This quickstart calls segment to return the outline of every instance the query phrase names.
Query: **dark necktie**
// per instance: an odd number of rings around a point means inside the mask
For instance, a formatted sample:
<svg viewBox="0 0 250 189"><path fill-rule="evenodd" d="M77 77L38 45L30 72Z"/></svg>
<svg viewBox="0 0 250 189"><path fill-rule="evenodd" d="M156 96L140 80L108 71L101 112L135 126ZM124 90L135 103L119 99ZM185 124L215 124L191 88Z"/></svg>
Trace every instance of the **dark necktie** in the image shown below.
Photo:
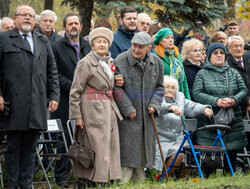
<svg viewBox="0 0 250 189"><path fill-rule="evenodd" d="M31 47L29 41L27 39L28 34L22 34L24 38L24 40L27 44L30 50L31 50Z"/></svg>
<svg viewBox="0 0 250 189"><path fill-rule="evenodd" d="M243 60L238 60L238 62L243 69L244 67L242 61Z"/></svg>
<svg viewBox="0 0 250 189"><path fill-rule="evenodd" d="M80 58L80 51L77 44L74 44L73 47L75 48L77 55L77 59L79 62Z"/></svg>

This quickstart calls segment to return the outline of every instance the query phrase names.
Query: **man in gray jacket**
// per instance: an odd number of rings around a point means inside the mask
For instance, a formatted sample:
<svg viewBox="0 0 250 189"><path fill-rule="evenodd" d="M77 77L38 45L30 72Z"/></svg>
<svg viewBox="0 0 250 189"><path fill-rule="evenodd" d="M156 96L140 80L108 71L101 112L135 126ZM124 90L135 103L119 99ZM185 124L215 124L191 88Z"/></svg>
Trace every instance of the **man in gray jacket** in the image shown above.
<svg viewBox="0 0 250 189"><path fill-rule="evenodd" d="M128 50L120 55L115 59L116 71L124 75L124 85L121 87L115 87L115 96L117 104L125 120L118 122L119 129L122 175L121 182L126 182L130 180L137 181L144 181L144 167L152 168L155 157L155 135L153 129L153 125L150 114L153 113L158 116L164 92L163 81L163 65L160 59L155 55L149 52L152 47L151 44L151 37L147 34L143 32L140 32L135 34L131 41L132 47Z"/></svg>

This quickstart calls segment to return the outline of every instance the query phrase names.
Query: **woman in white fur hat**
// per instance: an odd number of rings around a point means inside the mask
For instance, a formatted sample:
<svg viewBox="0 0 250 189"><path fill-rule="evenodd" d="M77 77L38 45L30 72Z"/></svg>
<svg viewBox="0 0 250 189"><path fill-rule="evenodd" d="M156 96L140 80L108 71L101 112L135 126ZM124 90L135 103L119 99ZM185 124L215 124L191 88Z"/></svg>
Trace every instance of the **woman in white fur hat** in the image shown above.
<svg viewBox="0 0 250 189"><path fill-rule="evenodd" d="M114 83L118 86L123 86L123 79L114 81L114 75L115 67L113 64L113 60L110 55L109 48L111 46L113 39L113 33L110 29L103 27L99 27L90 32L89 39L92 49L90 53L77 63L73 81L70 93L69 110L69 116L71 120L75 120L76 125L76 129L79 129L78 136L78 141L85 146L89 147L85 137L84 140L82 130L85 126L90 143L91 148L95 153L95 163L94 168L86 168L74 162L73 171L75 176L84 180L101 183L109 182L111 180L121 179L119 136L116 117L123 119L114 100L112 88L113 90Z"/></svg>

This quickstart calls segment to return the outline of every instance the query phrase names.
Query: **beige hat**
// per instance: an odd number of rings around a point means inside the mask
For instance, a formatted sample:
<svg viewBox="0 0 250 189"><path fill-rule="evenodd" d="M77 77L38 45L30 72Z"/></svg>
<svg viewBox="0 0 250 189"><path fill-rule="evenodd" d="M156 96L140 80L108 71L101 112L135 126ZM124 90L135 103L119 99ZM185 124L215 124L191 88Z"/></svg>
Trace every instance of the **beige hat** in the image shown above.
<svg viewBox="0 0 250 189"><path fill-rule="evenodd" d="M105 27L100 27L96 28L89 33L89 42L91 46L95 38L99 37L103 37L107 39L109 43L109 47L110 47L113 41L113 32L109 29Z"/></svg>

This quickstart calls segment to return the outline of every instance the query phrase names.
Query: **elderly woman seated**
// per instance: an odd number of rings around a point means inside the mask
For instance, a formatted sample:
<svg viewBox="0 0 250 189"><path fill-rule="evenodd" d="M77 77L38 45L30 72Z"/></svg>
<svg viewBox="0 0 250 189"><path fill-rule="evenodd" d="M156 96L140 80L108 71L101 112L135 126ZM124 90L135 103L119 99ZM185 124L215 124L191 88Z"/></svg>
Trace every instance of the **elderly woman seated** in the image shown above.
<svg viewBox="0 0 250 189"><path fill-rule="evenodd" d="M178 81L174 77L166 75L164 78L164 84L165 90L164 99L161 106L161 110L159 118L157 120L157 125L159 137L162 148L163 154L167 168L169 167L184 137L183 131L184 127L181 120L181 116L185 115L189 117L195 117L201 114L211 117L213 113L209 105L203 105L184 98L184 94L178 91ZM156 151L156 157L154 169L161 171L163 167L163 163L162 162L158 145L157 144ZM183 153L180 153L174 165L175 166L180 166L182 162L183 157ZM180 178L186 177L189 172L190 171L186 169L182 169L180 173ZM172 168L169 174L171 174L174 169Z"/></svg>

